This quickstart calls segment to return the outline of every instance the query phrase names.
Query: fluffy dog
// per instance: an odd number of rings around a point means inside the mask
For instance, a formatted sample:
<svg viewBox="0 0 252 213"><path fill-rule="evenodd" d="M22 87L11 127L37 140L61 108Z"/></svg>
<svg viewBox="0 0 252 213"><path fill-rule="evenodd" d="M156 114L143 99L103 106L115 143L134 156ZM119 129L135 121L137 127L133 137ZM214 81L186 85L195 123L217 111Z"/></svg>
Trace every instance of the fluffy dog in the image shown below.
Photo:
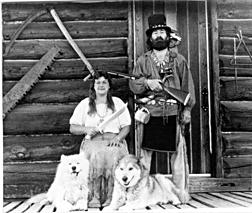
<svg viewBox="0 0 252 213"><path fill-rule="evenodd" d="M79 154L71 155L68 156L62 155L56 173L55 178L47 193L40 194L33 197L28 200L28 203L33 203L40 202L41 204L45 204L49 202L53 204L56 208L56 212L67 212L71 210L87 210L88 196L88 184L89 166L89 162L86 157L84 153Z"/></svg>
<svg viewBox="0 0 252 213"><path fill-rule="evenodd" d="M127 155L121 159L115 169L115 178L114 189L111 204L103 209L104 211L111 210L132 210L144 208L149 205L153 205L159 203L165 203L172 202L175 206L181 203L178 197L178 191L174 184L168 178L163 175L159 174L153 175L149 175L147 170L138 158L133 155Z"/></svg>

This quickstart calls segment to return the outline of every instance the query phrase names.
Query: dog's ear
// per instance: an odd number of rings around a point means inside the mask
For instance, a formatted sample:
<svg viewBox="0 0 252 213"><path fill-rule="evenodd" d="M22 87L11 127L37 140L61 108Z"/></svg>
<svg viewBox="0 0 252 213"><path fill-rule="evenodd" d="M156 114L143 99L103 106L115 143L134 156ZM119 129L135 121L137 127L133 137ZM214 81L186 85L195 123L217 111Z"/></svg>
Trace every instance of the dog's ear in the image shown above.
<svg viewBox="0 0 252 213"><path fill-rule="evenodd" d="M63 161L66 159L66 155L62 154L61 157L60 161L62 162Z"/></svg>
<svg viewBox="0 0 252 213"><path fill-rule="evenodd" d="M138 158L138 163L143 169L144 170L148 170L144 160L144 158L145 157L141 156L139 157Z"/></svg>
<svg viewBox="0 0 252 213"><path fill-rule="evenodd" d="M119 164L119 162L126 156L122 155L118 157L115 163L115 169Z"/></svg>

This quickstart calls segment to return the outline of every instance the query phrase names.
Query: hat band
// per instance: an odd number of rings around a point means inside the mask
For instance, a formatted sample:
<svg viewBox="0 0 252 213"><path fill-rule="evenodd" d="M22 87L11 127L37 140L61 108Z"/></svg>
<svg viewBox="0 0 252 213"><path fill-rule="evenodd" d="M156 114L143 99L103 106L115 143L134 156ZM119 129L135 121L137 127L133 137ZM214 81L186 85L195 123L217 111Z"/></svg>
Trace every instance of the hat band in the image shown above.
<svg viewBox="0 0 252 213"><path fill-rule="evenodd" d="M157 28L164 27L168 27L165 25L155 25L150 28Z"/></svg>

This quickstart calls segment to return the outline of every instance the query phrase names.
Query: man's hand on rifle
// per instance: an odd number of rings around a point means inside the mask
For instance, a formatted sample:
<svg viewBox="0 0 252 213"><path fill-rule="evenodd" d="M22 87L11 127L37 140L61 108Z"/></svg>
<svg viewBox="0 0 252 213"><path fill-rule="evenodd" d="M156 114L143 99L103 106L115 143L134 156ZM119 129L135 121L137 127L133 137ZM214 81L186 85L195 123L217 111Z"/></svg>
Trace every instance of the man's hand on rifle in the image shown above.
<svg viewBox="0 0 252 213"><path fill-rule="evenodd" d="M163 90L163 89L160 83L161 83L163 82L159 79L147 79L146 82L149 88L153 91L159 91Z"/></svg>
<svg viewBox="0 0 252 213"><path fill-rule="evenodd" d="M182 112L181 117L181 122L182 124L186 124L190 122L191 120L191 114L190 110L186 109L185 108Z"/></svg>

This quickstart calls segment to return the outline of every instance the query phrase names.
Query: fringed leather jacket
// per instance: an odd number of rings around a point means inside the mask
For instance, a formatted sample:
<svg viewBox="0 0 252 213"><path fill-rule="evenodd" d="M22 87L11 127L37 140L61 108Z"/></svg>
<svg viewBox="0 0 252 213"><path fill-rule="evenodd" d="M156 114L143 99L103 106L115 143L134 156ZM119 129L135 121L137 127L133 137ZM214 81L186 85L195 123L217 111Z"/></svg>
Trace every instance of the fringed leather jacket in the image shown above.
<svg viewBox="0 0 252 213"><path fill-rule="evenodd" d="M129 86L132 92L137 95L137 102L145 106L150 112L151 116L164 116L177 115L180 110L191 110L195 103L195 96L194 85L191 73L188 67L187 63L185 59L181 54L169 51L168 50L163 63L158 62L158 59L153 51L149 51L144 54L138 58L132 74L136 76L136 80L130 80ZM170 95L163 91L159 92L154 92L149 89L146 80L149 79L158 79L162 80L163 84L166 86L178 89L182 91L190 93L190 98L186 106L183 106L176 100Z"/></svg>

